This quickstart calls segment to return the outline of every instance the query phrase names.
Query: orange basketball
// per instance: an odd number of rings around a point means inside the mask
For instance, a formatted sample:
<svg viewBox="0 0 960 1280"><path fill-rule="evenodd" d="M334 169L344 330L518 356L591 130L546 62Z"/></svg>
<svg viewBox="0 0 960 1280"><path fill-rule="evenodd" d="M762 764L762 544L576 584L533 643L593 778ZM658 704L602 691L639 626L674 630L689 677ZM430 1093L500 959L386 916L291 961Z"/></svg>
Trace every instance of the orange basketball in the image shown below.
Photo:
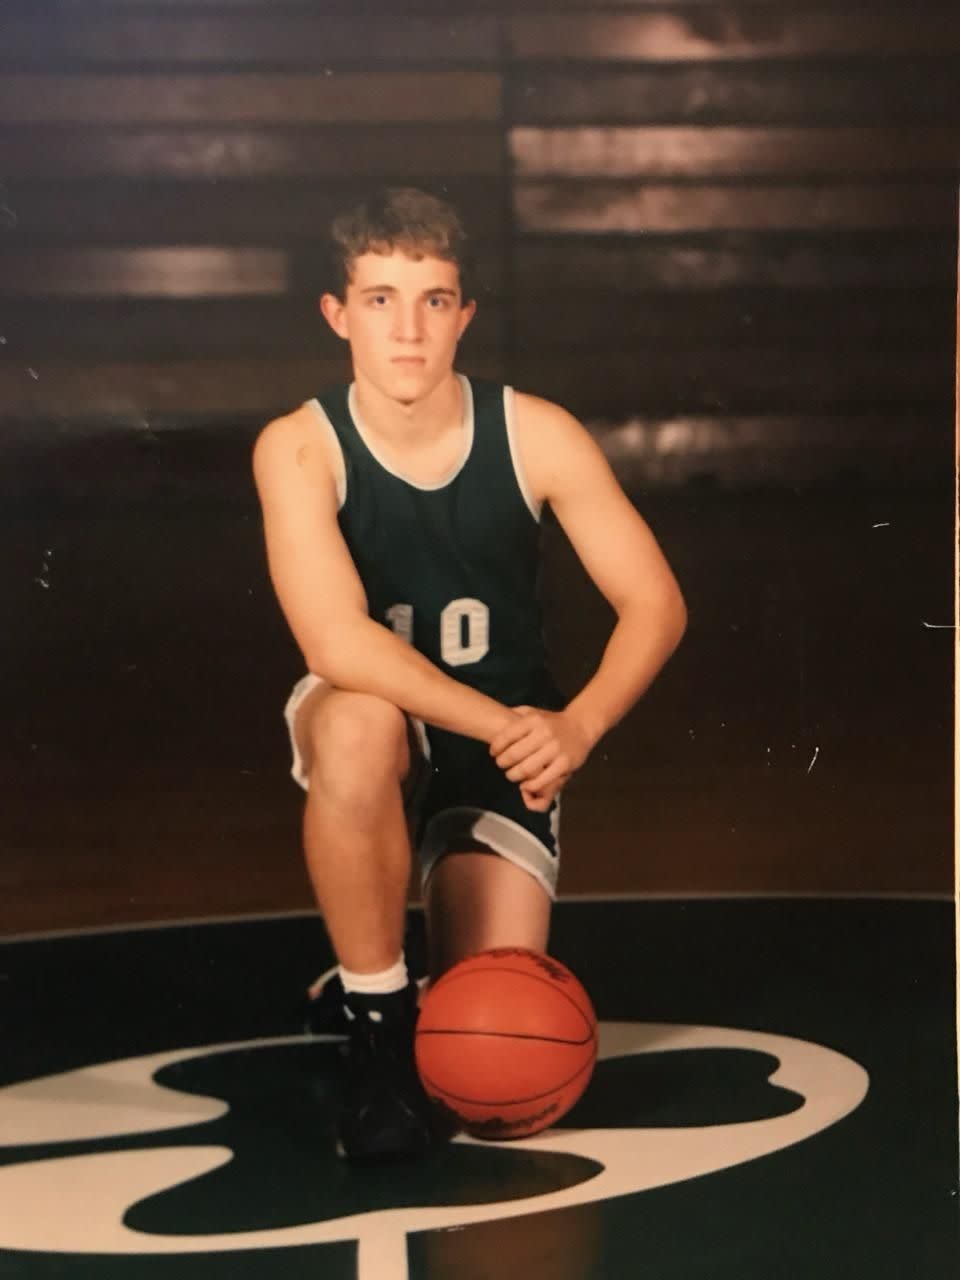
<svg viewBox="0 0 960 1280"><path fill-rule="evenodd" d="M596 1016L586 990L568 968L547 955L522 948L499 948L475 954L450 969L427 991L417 1022L415 1049L418 1070L426 1092L454 1112L472 1136L501 1140L529 1136L556 1122L574 1105L588 1084L597 1056Z"/></svg>

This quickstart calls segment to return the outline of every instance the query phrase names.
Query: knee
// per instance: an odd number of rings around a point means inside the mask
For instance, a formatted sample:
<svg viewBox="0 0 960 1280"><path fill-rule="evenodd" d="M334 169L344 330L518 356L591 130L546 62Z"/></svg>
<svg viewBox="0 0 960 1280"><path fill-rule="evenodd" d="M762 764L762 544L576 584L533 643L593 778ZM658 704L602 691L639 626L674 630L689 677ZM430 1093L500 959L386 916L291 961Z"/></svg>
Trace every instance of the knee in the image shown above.
<svg viewBox="0 0 960 1280"><path fill-rule="evenodd" d="M377 696L333 690L316 708L307 727L311 751L311 779L316 773L327 784L343 779L362 778L367 785L375 777L402 777L406 767L406 727L403 711Z"/></svg>

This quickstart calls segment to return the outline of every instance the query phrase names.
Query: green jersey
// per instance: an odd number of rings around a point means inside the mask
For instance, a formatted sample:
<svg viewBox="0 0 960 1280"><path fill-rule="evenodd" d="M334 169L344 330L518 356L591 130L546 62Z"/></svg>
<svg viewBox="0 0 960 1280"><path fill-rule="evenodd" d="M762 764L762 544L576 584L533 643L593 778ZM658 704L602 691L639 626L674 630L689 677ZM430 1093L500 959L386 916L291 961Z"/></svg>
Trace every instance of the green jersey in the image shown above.
<svg viewBox="0 0 960 1280"><path fill-rule="evenodd" d="M334 432L344 460L345 484L340 494L339 524L367 595L370 617L390 627L452 677L512 706L522 702L558 710L564 703L548 673L539 596L540 509L527 488L518 459L513 421L513 389L460 376L464 407L464 451L449 475L427 486L402 475L377 454L358 412L354 387L338 387L320 396L316 402Z"/></svg>

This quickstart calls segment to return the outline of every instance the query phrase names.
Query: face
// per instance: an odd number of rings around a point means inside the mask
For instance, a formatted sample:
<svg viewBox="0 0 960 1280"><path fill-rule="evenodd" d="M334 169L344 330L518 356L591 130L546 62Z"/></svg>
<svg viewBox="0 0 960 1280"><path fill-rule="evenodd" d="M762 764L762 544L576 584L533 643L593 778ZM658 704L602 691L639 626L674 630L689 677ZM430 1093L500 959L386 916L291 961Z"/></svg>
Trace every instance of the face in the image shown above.
<svg viewBox="0 0 960 1280"><path fill-rule="evenodd" d="M343 301L328 293L321 298L321 311L336 333L349 342L355 377L393 400L407 404L422 400L451 375L458 342L474 314L475 303L462 304L457 265L428 255L416 261L398 249L386 254L368 252L354 260L352 275Z"/></svg>

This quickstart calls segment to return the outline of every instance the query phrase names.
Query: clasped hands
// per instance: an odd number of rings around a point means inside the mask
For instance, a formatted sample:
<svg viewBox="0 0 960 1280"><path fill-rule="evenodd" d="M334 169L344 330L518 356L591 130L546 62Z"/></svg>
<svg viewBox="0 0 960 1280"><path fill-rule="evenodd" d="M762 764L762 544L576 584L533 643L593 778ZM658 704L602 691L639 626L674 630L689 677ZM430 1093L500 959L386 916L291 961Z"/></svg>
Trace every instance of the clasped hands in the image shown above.
<svg viewBox="0 0 960 1280"><path fill-rule="evenodd" d="M554 712L522 705L512 708L513 715L490 743L490 754L505 772L508 779L519 784L525 805L531 811L546 812L557 794L573 774L585 762L592 745L584 728L568 711Z"/></svg>

